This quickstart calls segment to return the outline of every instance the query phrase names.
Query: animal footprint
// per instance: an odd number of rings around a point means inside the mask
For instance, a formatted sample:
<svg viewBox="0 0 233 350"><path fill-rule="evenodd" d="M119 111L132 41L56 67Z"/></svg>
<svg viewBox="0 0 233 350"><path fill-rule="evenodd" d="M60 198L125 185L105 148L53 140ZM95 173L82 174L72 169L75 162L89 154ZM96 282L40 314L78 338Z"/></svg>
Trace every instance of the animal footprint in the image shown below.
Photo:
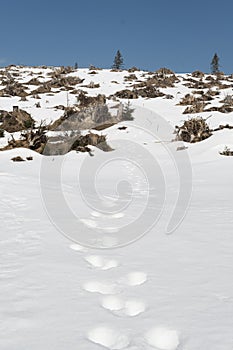
<svg viewBox="0 0 233 350"><path fill-rule="evenodd" d="M114 296L109 296L102 299L102 307L110 311L119 316L128 316L133 317L138 315L144 312L146 308L146 306L144 302L140 300L134 299L130 299L125 301L122 299L118 297Z"/></svg>
<svg viewBox="0 0 233 350"><path fill-rule="evenodd" d="M138 286L144 284L147 280L147 274L143 272L131 272L123 278L120 282L129 286Z"/></svg>
<svg viewBox="0 0 233 350"><path fill-rule="evenodd" d="M97 222L93 220L89 219L82 218L84 219L80 219L80 223L81 222L86 226L90 228L97 228Z"/></svg>
<svg viewBox="0 0 233 350"><path fill-rule="evenodd" d="M155 327L157 328L153 328L146 333L145 338L148 344L159 350L176 350L180 343L179 338L177 331L161 327Z"/></svg>
<svg viewBox="0 0 233 350"><path fill-rule="evenodd" d="M94 217L99 218L111 219L113 218L117 219L122 218L126 215L122 212L121 212L110 214L104 214L100 212L94 211L90 214Z"/></svg>
<svg viewBox="0 0 233 350"><path fill-rule="evenodd" d="M145 303L143 301L135 299L131 299L133 300L127 300L125 303L125 309L124 311L127 316L129 316L133 317L138 315L144 312L146 308Z"/></svg>
<svg viewBox="0 0 233 350"><path fill-rule="evenodd" d="M118 331L111 328L102 326L103 327L98 327L93 329L88 333L87 338L92 342L103 346L109 349L115 350L119 350L124 349L130 344L129 340L127 336L122 334Z"/></svg>
<svg viewBox="0 0 233 350"><path fill-rule="evenodd" d="M113 311L118 311L123 309L124 307L124 301L120 298L113 296L107 296L109 297L105 297L102 301L102 307L103 307L108 310Z"/></svg>
<svg viewBox="0 0 233 350"><path fill-rule="evenodd" d="M88 255L90 256L86 256L85 259L92 267L97 268L104 270L108 270L116 267L119 265L117 261L113 259L106 259L100 256L96 255Z"/></svg>
<svg viewBox="0 0 233 350"><path fill-rule="evenodd" d="M111 295L116 294L120 292L119 287L115 284L110 284L106 282L92 281L88 281L90 282L86 282L83 286L83 289L89 292L94 293L99 293L105 295Z"/></svg>
<svg viewBox="0 0 233 350"><path fill-rule="evenodd" d="M88 250L84 247L78 244L72 244L68 247L71 247L69 248L75 251L82 252L84 252Z"/></svg>

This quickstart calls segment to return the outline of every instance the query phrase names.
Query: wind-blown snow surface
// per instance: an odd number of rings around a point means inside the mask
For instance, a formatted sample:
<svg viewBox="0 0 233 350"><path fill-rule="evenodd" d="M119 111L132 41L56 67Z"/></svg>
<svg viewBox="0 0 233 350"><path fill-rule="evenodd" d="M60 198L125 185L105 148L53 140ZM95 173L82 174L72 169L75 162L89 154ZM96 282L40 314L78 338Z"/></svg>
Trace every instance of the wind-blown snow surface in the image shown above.
<svg viewBox="0 0 233 350"><path fill-rule="evenodd" d="M16 150L0 153L0 188L1 192L0 221L0 350L61 350L118 349L139 350L143 349L182 350L210 349L215 350L231 350L233 346L233 239L232 235L233 219L233 196L232 175L233 161L231 157L221 157L218 152L226 145L233 146L231 130L217 132L209 139L198 144L189 145L188 151L193 169L193 187L192 198L188 212L179 228L171 235L165 235L164 230L168 219L165 211L158 223L150 232L139 240L125 247L112 250L99 250L82 247L61 235L49 220L40 194L40 172L42 157L28 150ZM85 213L83 201L77 189L76 170L88 155L72 152L64 157L64 195L70 200L72 208L79 208L81 218L94 227L104 220L97 212ZM148 100L142 99L134 102L161 113L174 125L183 118L180 107L175 107L175 102L160 99ZM123 73L100 72L103 93L110 90L108 81L118 80L122 83ZM137 135L137 140L152 152L158 152L158 145L151 141ZM102 180L102 187L109 186L109 178L119 170L113 162ZM33 162L14 163L9 160L15 155L34 156ZM106 130L110 141L119 134L118 126ZM128 137L133 139L136 135L133 126L128 123ZM169 192L176 191L176 179L169 181ZM105 224L114 228L119 218L115 217ZM132 177L132 185L137 186L137 177ZM164 164L170 160L167 155L162 157ZM222 115L222 119L231 119L231 115ZM51 165L57 160L51 156ZM101 154L96 149L95 158Z"/></svg>

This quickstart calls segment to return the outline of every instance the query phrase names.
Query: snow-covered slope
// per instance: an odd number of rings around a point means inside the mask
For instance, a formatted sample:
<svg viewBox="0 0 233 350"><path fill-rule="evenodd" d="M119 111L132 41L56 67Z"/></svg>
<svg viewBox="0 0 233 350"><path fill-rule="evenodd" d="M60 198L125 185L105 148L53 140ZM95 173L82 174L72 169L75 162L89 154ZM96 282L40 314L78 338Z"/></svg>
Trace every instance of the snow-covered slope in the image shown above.
<svg viewBox="0 0 233 350"><path fill-rule="evenodd" d="M166 94L173 95L173 100L160 97L151 99L139 98L131 101L135 111L135 120L117 124L103 131L114 151L106 153L94 148L92 158L86 153L71 152L65 156L45 157L25 148L0 152L1 219L0 224L1 239L0 244L0 349L5 350L76 350L98 349L159 350L233 349L233 286L231 280L233 269L233 216L232 157L222 157L219 153L226 145L233 149L233 130L225 129L215 132L210 138L195 144L186 144L187 150L175 151L181 143L171 142L173 127L190 117L182 113L186 107L177 105L185 95L194 90L183 85L188 75L177 75L179 80L174 87L159 89ZM49 121L55 120L64 113L54 106L77 103L75 95L63 90L51 96L41 93L40 108L35 108L35 99L27 96L27 101L20 101L20 97L0 97L0 109L10 111L15 104L29 112L38 123L41 119ZM99 88L81 88L93 96L100 93L109 96L131 85L123 79L129 72L113 72L103 70L91 75L89 69L80 69L69 74L86 80L80 85L87 85L91 82L100 84ZM33 77L46 81L52 69L43 68L11 67L11 75L15 70L19 82L27 82ZM197 114L204 117L212 115L208 122L214 128L227 123L232 125L233 113L205 112ZM233 93L229 82L229 88L220 90L220 95L210 102L217 105L226 95ZM33 156L33 161L14 163L11 158L19 155L23 157ZM141 80L147 79L147 72L136 71L136 76ZM166 234L169 222L173 229L171 234ZM0 144L6 144L9 134L5 135ZM119 130L119 126L126 126L126 130ZM170 222L172 212L174 221Z"/></svg>

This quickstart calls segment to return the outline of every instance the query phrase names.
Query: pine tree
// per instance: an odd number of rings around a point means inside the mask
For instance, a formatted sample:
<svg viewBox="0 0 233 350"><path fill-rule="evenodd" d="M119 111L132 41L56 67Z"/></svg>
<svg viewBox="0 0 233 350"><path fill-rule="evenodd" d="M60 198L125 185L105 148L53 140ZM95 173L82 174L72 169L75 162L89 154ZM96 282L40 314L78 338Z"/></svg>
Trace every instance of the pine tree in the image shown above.
<svg viewBox="0 0 233 350"><path fill-rule="evenodd" d="M217 74L219 71L219 58L217 54L218 53L215 53L211 62L211 70L212 74Z"/></svg>
<svg viewBox="0 0 233 350"><path fill-rule="evenodd" d="M129 121L135 120L134 119L134 117L132 115L134 111L133 107L132 109L131 106L131 102L130 104L129 100L127 104L123 106L122 116L122 120Z"/></svg>
<svg viewBox="0 0 233 350"><path fill-rule="evenodd" d="M114 59L114 62L112 66L113 69L122 69L123 67L123 58L121 52L118 50Z"/></svg>

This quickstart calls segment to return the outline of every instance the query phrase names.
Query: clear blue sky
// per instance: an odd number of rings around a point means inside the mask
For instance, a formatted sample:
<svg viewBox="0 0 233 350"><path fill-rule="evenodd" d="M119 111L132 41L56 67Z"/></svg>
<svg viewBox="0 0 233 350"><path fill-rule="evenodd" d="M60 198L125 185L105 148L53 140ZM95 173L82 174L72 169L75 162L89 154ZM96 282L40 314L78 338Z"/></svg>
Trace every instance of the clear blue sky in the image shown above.
<svg viewBox="0 0 233 350"><path fill-rule="evenodd" d="M233 73L233 49L232 40L233 28L233 0L227 0L218 1L212 0L169 0L165 1L159 0L48 0L0 0L0 11L1 15L0 24L1 33L0 48L0 65L16 64L33 65L73 65L76 61L80 67L87 67L92 64L105 68L110 67L117 49L121 51L124 58L125 67L137 66L142 69L154 70L161 67L168 67L178 72L188 72L199 69L208 73L212 56L216 51L220 58L221 69L227 73Z"/></svg>

